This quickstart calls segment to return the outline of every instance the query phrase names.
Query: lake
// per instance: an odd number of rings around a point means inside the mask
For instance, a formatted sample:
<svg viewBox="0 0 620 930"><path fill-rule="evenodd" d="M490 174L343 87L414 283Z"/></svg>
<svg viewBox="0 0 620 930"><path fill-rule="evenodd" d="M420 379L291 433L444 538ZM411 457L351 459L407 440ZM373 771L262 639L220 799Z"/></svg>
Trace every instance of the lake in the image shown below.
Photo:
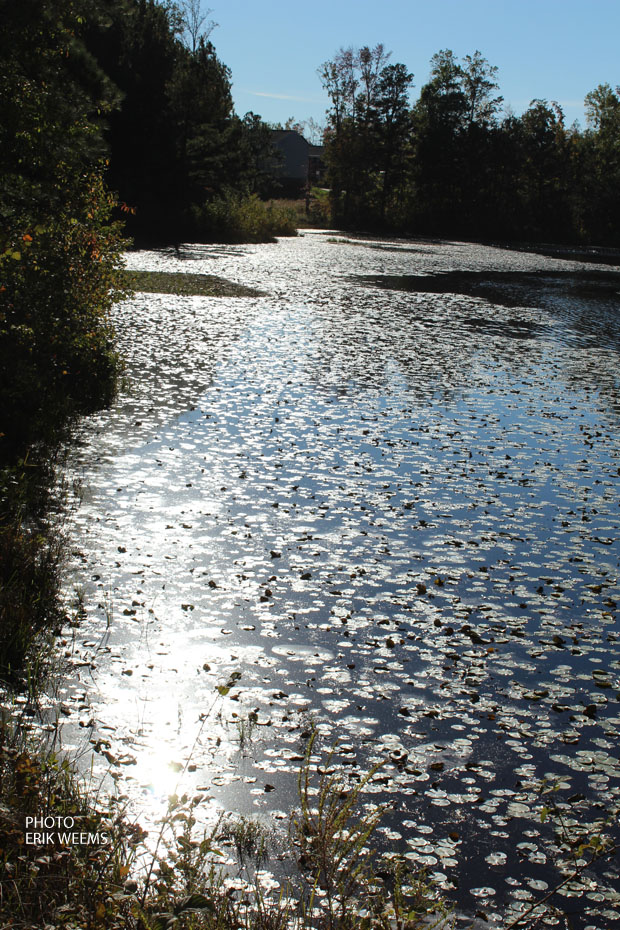
<svg viewBox="0 0 620 930"><path fill-rule="evenodd" d="M376 840L428 871L471 924L498 927L543 895L573 867L560 835L596 834L620 801L618 572L620 552L620 268L504 248L454 242L381 240L307 229L302 236L271 245L205 246L128 254L129 268L213 274L262 290L264 297L216 298L139 294L114 310L120 348L127 361L127 383L114 406L82 423L67 473L79 482L81 502L67 520L72 553L66 576L66 600L83 599L81 623L63 637L72 672L61 691L64 745L124 794L146 827L165 811L166 798L174 789L200 792L205 823L225 809L287 824L309 727L317 725L325 752L338 740L333 763L354 775L382 762L365 800L388 807ZM554 900L580 930L619 927L618 863L606 859L563 888Z"/></svg>

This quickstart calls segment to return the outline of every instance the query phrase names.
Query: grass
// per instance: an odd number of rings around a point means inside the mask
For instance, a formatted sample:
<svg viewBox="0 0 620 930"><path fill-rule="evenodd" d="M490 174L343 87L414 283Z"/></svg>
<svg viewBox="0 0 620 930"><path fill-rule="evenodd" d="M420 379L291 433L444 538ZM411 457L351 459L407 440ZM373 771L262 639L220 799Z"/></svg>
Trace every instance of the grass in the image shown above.
<svg viewBox="0 0 620 930"><path fill-rule="evenodd" d="M193 221L195 233L201 241L240 243L274 242L278 236L297 236L297 229L294 213L286 205L279 201L262 201L257 195L243 196L229 191L193 210Z"/></svg>
<svg viewBox="0 0 620 930"><path fill-rule="evenodd" d="M335 747L318 763L311 763L318 733L312 728L304 761L298 777L299 810L291 816L291 830L299 867L309 892L306 897L306 911L318 919L317 926L326 930L382 930L389 927L412 930L423 925L429 929L442 923L446 912L431 884L419 873L413 873L406 862L397 856L386 856L380 859L368 845L382 818L383 810L374 805L365 810L361 802L364 790L381 768L377 765L355 782L332 766ZM378 880L379 871L386 878Z"/></svg>
<svg viewBox="0 0 620 930"><path fill-rule="evenodd" d="M294 219L295 227L318 228L329 228L332 224L331 209L329 199L329 191L322 188L312 187L307 204L305 197L294 199L278 199L267 202L278 206L282 209L287 209Z"/></svg>
<svg viewBox="0 0 620 930"><path fill-rule="evenodd" d="M212 275L200 274L125 270L123 274L123 283L127 289L140 292L171 294L186 296L230 297L249 297L264 296L263 292Z"/></svg>
<svg viewBox="0 0 620 930"><path fill-rule="evenodd" d="M243 753L247 752L253 743L258 718L256 711L251 711L247 716L237 719L236 724L240 751Z"/></svg>
<svg viewBox="0 0 620 930"><path fill-rule="evenodd" d="M233 815L219 818L211 828L200 827L201 796L172 796L154 847L146 844L143 830L131 823L115 799L103 800L82 784L66 761L30 742L22 729L5 717L0 720L0 926L20 930L101 930L327 930L447 930L454 923L425 872L413 872L407 860L395 853L378 854L372 847L374 832L384 812L364 796L378 772L378 766L357 777L335 765L335 749L325 752L319 750L316 730L311 725L305 755L298 774L298 803L290 818L288 835L279 835L260 819ZM607 833L610 821L602 822L595 836L574 835L560 819L563 848L574 861L561 882L505 926L518 930L556 912L550 900L568 881L578 881L597 857L610 858L616 851ZM107 842L70 844L57 837L25 842L27 817L73 818L78 831L106 836ZM274 892L267 892L260 882L275 850L275 871L279 884ZM208 718L223 696L217 687ZM552 799L542 815L554 814ZM226 849L234 851L234 861L227 857Z"/></svg>
<svg viewBox="0 0 620 930"><path fill-rule="evenodd" d="M33 746L14 722L2 719L0 727L0 920L3 926L21 929L38 927L104 927L104 920L112 913L114 919L105 925L111 928L124 926L120 919L123 908L119 898L111 912L110 901L123 890L137 834L120 822L111 804L104 810L83 789L69 765L41 746ZM65 826L71 832L87 833L97 838L97 843L72 845L67 840ZM55 825L43 833L26 819L44 816L55 820Z"/></svg>
<svg viewBox="0 0 620 930"><path fill-rule="evenodd" d="M258 820L249 817L239 816L231 816L223 821L217 836L222 843L233 846L241 870L249 863L253 863L258 866L266 863L269 858L269 849L272 838L273 831Z"/></svg>

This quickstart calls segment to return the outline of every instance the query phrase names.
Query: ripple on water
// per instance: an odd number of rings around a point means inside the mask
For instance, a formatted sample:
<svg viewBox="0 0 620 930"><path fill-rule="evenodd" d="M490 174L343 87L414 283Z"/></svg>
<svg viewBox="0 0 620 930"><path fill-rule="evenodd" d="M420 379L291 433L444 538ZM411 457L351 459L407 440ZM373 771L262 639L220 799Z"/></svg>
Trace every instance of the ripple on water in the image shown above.
<svg viewBox="0 0 620 930"><path fill-rule="evenodd" d="M100 770L111 769L145 819L156 817L178 779L211 795L210 803L248 812L286 810L294 803L297 771L312 717L346 772L383 762L371 787L373 800L390 799L383 841L434 873L464 909L489 911L546 889L556 883L554 816L542 817L541 779L556 786L552 802L586 832L620 796L618 748L618 477L620 469L618 382L618 302L615 271L549 257L460 243L344 241L315 232L268 246L190 246L179 253L131 253L132 268L214 274L263 290L269 296L238 299L139 295L115 309L120 344L128 363L128 385L113 407L85 421L70 470L81 479L83 502L71 519L74 551L66 585L84 589L87 616L76 634L74 679L65 689L66 741L88 732ZM612 925L614 870L601 867L574 923Z"/></svg>

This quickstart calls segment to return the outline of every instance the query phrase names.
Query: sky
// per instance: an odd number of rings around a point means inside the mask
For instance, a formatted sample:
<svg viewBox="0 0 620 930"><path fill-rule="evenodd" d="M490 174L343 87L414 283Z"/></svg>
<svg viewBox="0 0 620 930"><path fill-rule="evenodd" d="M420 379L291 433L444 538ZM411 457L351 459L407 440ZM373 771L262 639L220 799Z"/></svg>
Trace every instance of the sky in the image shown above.
<svg viewBox="0 0 620 930"><path fill-rule="evenodd" d="M501 95L514 113L521 114L535 97L560 102L569 125L576 119L584 126L583 97L601 83L620 84L620 58L617 51L620 32L620 0L449 0L252 0L202 0L203 9L217 25L210 36L219 57L231 70L235 110L240 116L251 110L270 122L285 122L290 116L301 121L311 118L323 124L328 103L316 70L342 47L374 46L381 41L392 54L390 63L403 62L414 75L413 101L428 78L431 56L441 49L451 48L459 59L477 50L497 68Z"/></svg>

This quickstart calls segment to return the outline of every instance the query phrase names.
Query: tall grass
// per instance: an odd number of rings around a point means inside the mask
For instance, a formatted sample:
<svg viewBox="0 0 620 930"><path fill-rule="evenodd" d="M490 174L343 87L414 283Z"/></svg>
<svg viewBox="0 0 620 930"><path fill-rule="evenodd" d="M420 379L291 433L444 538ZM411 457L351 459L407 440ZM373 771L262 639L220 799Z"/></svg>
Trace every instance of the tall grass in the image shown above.
<svg viewBox="0 0 620 930"><path fill-rule="evenodd" d="M310 191L308 196L295 199L278 199L270 202L290 211L298 228L306 227L327 228L332 227L332 217L329 191L323 188L313 187Z"/></svg>
<svg viewBox="0 0 620 930"><path fill-rule="evenodd" d="M198 208L194 208L192 217L195 234L201 239L208 241L229 242L272 242L276 236L294 236L298 233L293 211L276 201L264 202L256 195L243 196L233 192L228 192Z"/></svg>
<svg viewBox="0 0 620 930"><path fill-rule="evenodd" d="M124 927L130 910L122 895L139 834L117 816L112 802L102 807L86 792L68 763L40 745L33 745L18 725L4 716L0 721L0 925L18 930L47 927ZM102 842L72 845L67 842L64 827L42 830L26 819L42 817L53 818L60 824L72 825L72 831L96 836Z"/></svg>

